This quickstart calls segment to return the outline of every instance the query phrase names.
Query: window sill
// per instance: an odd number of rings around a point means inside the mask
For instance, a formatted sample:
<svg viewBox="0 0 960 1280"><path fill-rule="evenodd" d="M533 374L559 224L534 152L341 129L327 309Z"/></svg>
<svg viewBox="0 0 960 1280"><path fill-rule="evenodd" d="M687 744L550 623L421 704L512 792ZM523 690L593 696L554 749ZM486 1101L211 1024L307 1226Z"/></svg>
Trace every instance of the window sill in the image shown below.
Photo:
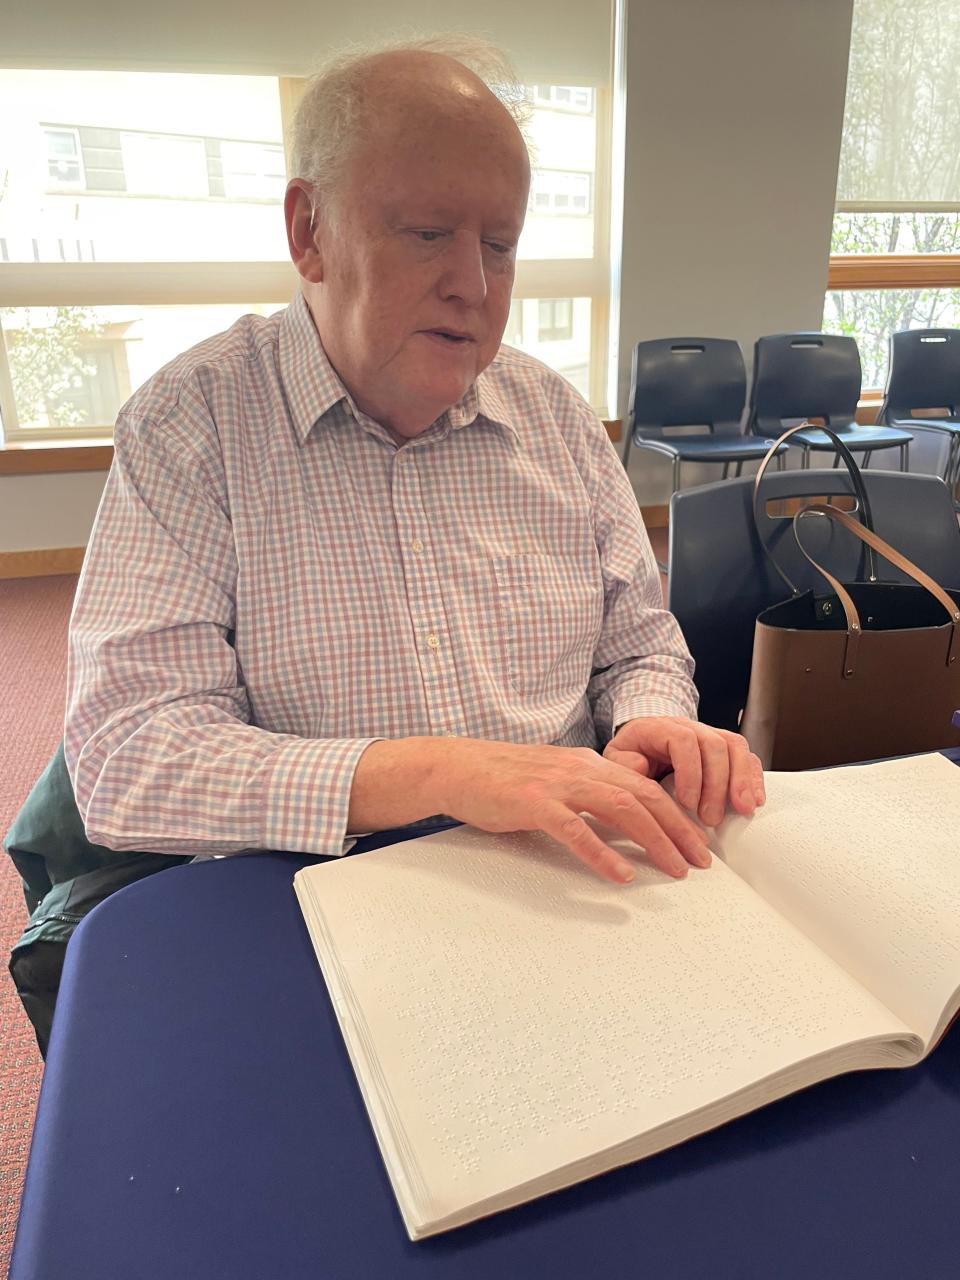
<svg viewBox="0 0 960 1280"><path fill-rule="evenodd" d="M68 443L61 441L29 441L0 444L0 476L97 471L108 471L113 459L113 444L102 440L88 440ZM612 420L604 423L611 440L618 441L621 437L621 420Z"/></svg>
<svg viewBox="0 0 960 1280"><path fill-rule="evenodd" d="M56 441L22 441L0 444L0 475L24 475L66 472L107 471L111 465L113 456L112 442L100 440Z"/></svg>
<svg viewBox="0 0 960 1280"><path fill-rule="evenodd" d="M861 425L872 425L876 423L878 413L883 401L883 392L865 392L858 403L856 415L856 422Z"/></svg>

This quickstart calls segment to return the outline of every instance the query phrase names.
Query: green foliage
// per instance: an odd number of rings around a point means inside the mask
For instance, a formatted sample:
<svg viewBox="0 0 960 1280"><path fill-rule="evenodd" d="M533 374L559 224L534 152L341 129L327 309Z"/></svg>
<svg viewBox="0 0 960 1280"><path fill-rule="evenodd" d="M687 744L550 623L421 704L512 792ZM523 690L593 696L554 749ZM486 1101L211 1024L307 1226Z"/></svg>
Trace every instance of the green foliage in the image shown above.
<svg viewBox="0 0 960 1280"><path fill-rule="evenodd" d="M19 313L21 324L20 328L7 327L6 334L9 366L19 418L22 425L41 423L54 427L75 427L84 424L87 414L70 399L70 393L82 389L84 378L93 377L97 369L84 358L81 348L100 336L102 328L93 311L85 307L61 307L42 309L38 320L36 311L25 309ZM18 314L13 308L5 308L1 314L8 317Z"/></svg>
<svg viewBox="0 0 960 1280"><path fill-rule="evenodd" d="M930 288L918 290L842 290L826 295L823 326L826 331L848 334L857 340L863 362L863 388L876 389L884 385L887 370L889 334L911 328L955 327L960 319L960 289ZM880 213L839 213L834 218L832 254L960 253L960 214L936 212Z"/></svg>

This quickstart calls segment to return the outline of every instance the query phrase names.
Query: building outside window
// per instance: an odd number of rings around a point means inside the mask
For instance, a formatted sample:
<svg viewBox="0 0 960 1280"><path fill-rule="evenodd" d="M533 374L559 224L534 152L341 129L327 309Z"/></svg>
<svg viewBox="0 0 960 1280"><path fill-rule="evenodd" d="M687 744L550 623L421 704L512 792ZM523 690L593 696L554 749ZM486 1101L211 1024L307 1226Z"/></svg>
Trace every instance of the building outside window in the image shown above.
<svg viewBox="0 0 960 1280"><path fill-rule="evenodd" d="M568 340L573 336L573 299L552 299L539 301L538 338L540 342Z"/></svg>
<svg viewBox="0 0 960 1280"><path fill-rule="evenodd" d="M568 111L592 114L594 109L594 93L591 88L579 86L536 85L531 87L531 98L535 104Z"/></svg>
<svg viewBox="0 0 960 1280"><path fill-rule="evenodd" d="M282 104L291 112L303 82L266 77L110 72L0 71L0 113L6 132L0 167L0 411L5 440L109 436L118 407L143 380L188 345L226 327L243 312L274 310L292 298L298 282L288 256L281 206L286 182ZM579 388L602 408L606 343L607 263L595 189L598 157L609 144L609 129L598 118L596 89L539 85L527 92L533 106L529 132L539 161L532 187L547 203L532 202L519 250L514 305L505 339L561 370L573 370Z"/></svg>
<svg viewBox="0 0 960 1280"><path fill-rule="evenodd" d="M566 216L587 216L592 212L591 189L591 173L565 170L537 169L532 176L529 206L536 213L551 213Z"/></svg>

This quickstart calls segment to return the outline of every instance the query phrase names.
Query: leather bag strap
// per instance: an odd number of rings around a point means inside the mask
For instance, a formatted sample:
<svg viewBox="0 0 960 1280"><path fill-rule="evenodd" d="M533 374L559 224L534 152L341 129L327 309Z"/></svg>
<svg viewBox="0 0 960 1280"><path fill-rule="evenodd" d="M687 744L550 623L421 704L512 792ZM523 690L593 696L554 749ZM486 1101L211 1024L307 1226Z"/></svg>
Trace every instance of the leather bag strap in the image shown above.
<svg viewBox="0 0 960 1280"><path fill-rule="evenodd" d="M793 520L793 531L799 549L813 567L828 581L838 597L844 610L847 627L847 643L843 674L845 679L855 675L857 653L862 630L858 612L850 594L837 579L815 560L803 546L799 533L800 522L807 515L820 515L840 524L926 590L945 608L950 628L945 665L952 665L960 654L960 607L938 583L874 532L853 519L846 513L824 503L813 503L797 512Z"/></svg>
<svg viewBox="0 0 960 1280"><path fill-rule="evenodd" d="M863 525L870 530L874 530L871 506L860 469L852 453L840 436L827 426L814 428L807 420L784 431L772 444L759 466L754 479L753 498L754 523L764 552L793 595L800 595L800 590L777 561L762 535L760 519L761 507L761 481L781 445L800 430L820 429L831 439L851 478ZM872 547L867 543L867 579L872 582L877 580L876 565Z"/></svg>

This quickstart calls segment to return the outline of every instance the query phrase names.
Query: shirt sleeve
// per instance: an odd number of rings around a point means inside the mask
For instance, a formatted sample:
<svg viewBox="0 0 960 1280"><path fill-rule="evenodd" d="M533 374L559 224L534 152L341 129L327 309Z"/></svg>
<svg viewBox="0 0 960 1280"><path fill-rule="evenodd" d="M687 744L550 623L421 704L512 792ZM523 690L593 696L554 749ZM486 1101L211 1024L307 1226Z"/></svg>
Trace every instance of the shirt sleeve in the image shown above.
<svg viewBox="0 0 960 1280"><path fill-rule="evenodd" d="M595 653L588 695L600 742L608 741L620 724L641 716L679 716L696 718L697 696L693 680L694 663L675 618L663 607L659 572L632 486L601 422L584 406L585 423L581 472L591 500L596 543L601 565L604 595L603 629Z"/></svg>
<svg viewBox="0 0 960 1280"><path fill-rule="evenodd" d="M353 776L359 757L374 739L314 740L266 731L253 724L234 645L237 565L225 485L215 486L195 460L168 452L162 433L123 417L117 426L114 458L80 579L71 622L64 752L88 838L113 849L222 855L262 847L338 856L343 850Z"/></svg>

